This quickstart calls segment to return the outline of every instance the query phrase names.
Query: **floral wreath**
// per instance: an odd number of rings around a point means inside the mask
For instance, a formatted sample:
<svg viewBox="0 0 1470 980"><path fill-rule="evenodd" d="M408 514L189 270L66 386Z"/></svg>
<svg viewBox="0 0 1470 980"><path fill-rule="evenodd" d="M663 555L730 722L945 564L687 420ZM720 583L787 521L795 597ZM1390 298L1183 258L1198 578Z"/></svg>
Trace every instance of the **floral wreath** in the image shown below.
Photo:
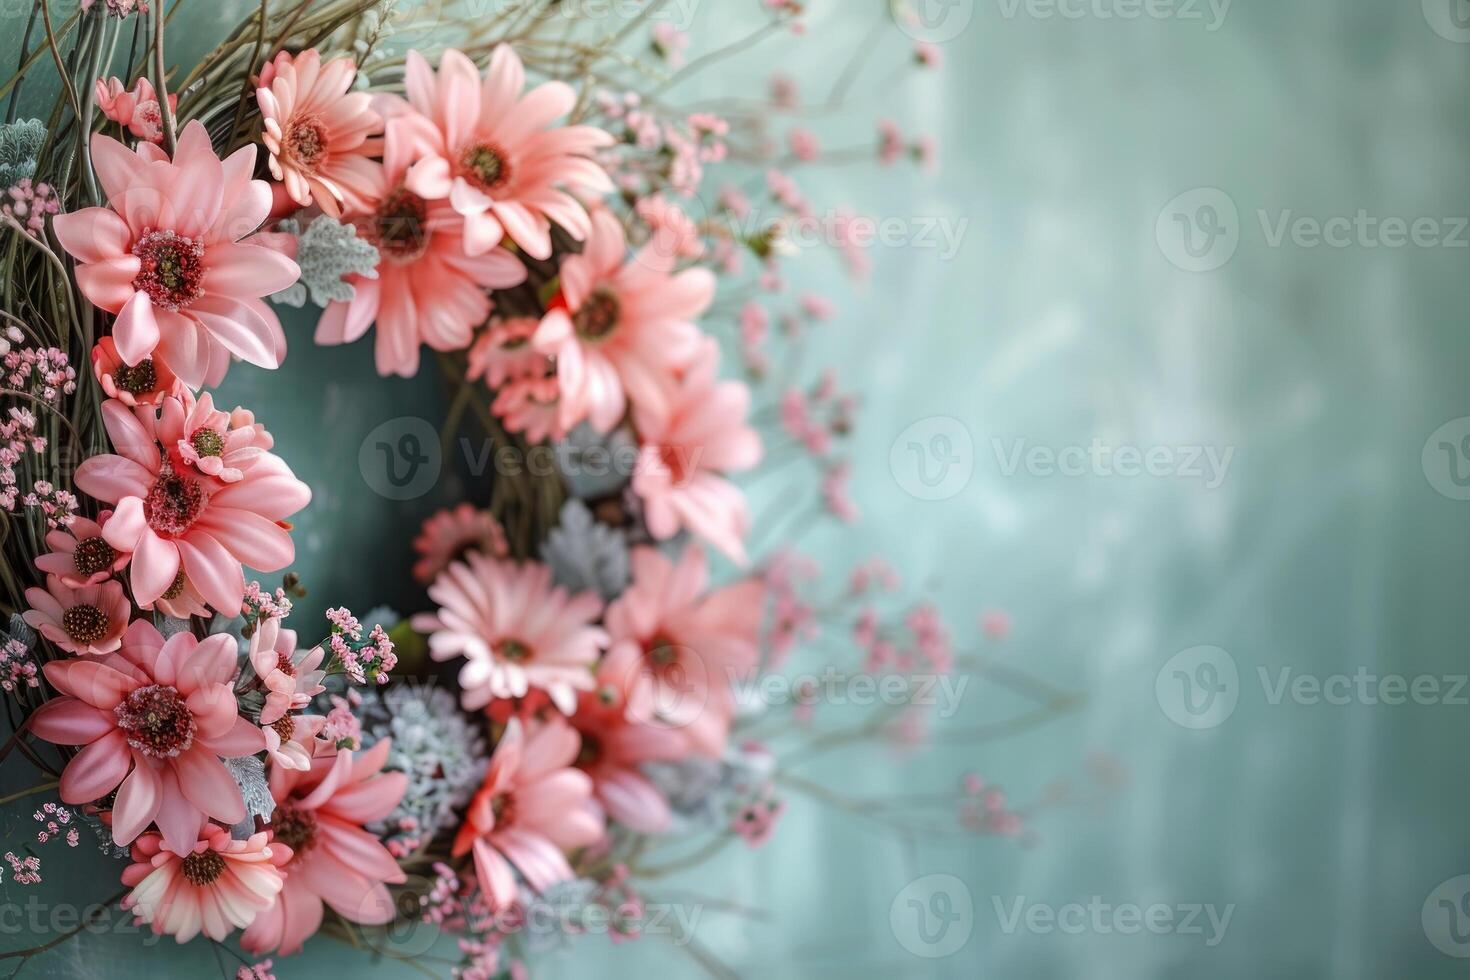
<svg viewBox="0 0 1470 980"><path fill-rule="evenodd" d="M750 691L829 622L845 623L861 672L912 679L952 673L957 656L938 612L925 602L892 610L898 573L874 560L823 596L817 567L791 548L751 550L752 515L735 477L804 461L816 512L855 522L840 445L857 409L829 375L803 388L793 352L836 308L809 294L784 311L784 263L803 229L824 231L856 279L867 273L863 218L847 208L819 215L791 171L855 159L933 163L933 145L880 123L877 146L829 151L802 125L773 141L772 126L803 111L795 83L778 73L766 99L723 100L720 113L677 111L665 98L684 78L767 35L803 30L801 3L765 0L756 33L685 63L687 38L651 5L616 28L596 22L569 36L556 4L527 3L474 21L439 12L460 42L431 56L389 41L415 19L381 0L265 3L188 73L166 66L163 2L87 1L62 24L35 4L0 139L5 264L0 475L8 627L0 637L0 675L12 732L0 756L53 778L4 802L46 791L35 842L78 840L84 824L123 865L117 906L180 943L202 936L239 959L239 977L260 978L320 930L407 960L425 952L390 924L425 923L458 938L455 977L520 975L537 947L528 912L540 902L567 908L559 932L642 933L648 881L707 860L732 840L765 841L793 791L912 835L909 816L846 799L787 768L846 743L921 738L928 706L916 698L881 705L858 725L823 729L813 721L826 699L814 677L790 684L779 716ZM496 477L478 503L461 503L428 519L414 543L426 610L406 618L329 609L321 632L305 638L284 624L305 590L293 574L293 522L309 519L311 495L251 409L218 406L211 391L231 370L276 369L288 353L275 305L317 306L316 344L372 342L379 375L414 376L428 350L456 394L445 432L476 425L496 446L554 447L555 473ZM952 796L964 832L1024 837L1030 813L972 774ZM15 118L23 75L50 62L62 83L49 119ZM699 206L709 172L740 167L759 175ZM814 512L788 503L769 528L791 539ZM16 884L40 881L40 857L6 854ZM1066 696L1047 690L1025 725L1065 708ZM865 47L838 82L836 104L872 54ZM993 612L982 623L991 643L1004 639L1009 623ZM912 60L933 69L939 51L919 43ZM277 588L246 573L286 573ZM727 379L730 346L743 380ZM754 410L752 390L776 395Z"/></svg>

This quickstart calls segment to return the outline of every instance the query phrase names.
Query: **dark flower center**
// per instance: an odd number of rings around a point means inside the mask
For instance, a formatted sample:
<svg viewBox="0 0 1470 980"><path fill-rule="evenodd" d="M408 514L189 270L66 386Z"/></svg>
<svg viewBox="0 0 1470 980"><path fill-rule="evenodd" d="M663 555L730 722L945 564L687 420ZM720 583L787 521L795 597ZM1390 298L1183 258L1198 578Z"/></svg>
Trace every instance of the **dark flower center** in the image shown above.
<svg viewBox="0 0 1470 980"><path fill-rule="evenodd" d="M103 538L95 536L78 541L73 554L73 561L77 572L82 575L89 576L110 568L116 558L116 552Z"/></svg>
<svg viewBox="0 0 1470 980"><path fill-rule="evenodd" d="M599 287L590 294L573 317L574 326L579 335L586 339L597 340L604 338L613 332L618 325L621 311L620 303L616 294L604 287Z"/></svg>
<svg viewBox="0 0 1470 980"><path fill-rule="evenodd" d="M496 645L495 651L500 658L516 663L523 663L531 658L533 651L530 646L517 639L505 639Z"/></svg>
<svg viewBox="0 0 1470 980"><path fill-rule="evenodd" d="M289 713L284 715L270 726L278 735L283 742L290 741L295 732L295 725L293 717Z"/></svg>
<svg viewBox="0 0 1470 980"><path fill-rule="evenodd" d="M162 594L161 598L168 600L178 599L183 594L184 590L185 580L183 571L181 569L176 575L174 580L166 591Z"/></svg>
<svg viewBox="0 0 1470 980"><path fill-rule="evenodd" d="M64 611L61 624L69 637L79 643L91 643L101 639L107 634L109 623L107 615L95 605L81 604L69 608Z"/></svg>
<svg viewBox="0 0 1470 980"><path fill-rule="evenodd" d="M305 118L293 123L283 142L283 151L295 163L303 169L313 170L325 154L327 146L327 135L325 127L315 118Z"/></svg>
<svg viewBox="0 0 1470 980"><path fill-rule="evenodd" d="M293 659L293 654L289 651L278 651L277 669L283 672L288 676L295 677L297 672Z"/></svg>
<svg viewBox="0 0 1470 980"><path fill-rule="evenodd" d="M645 655L650 664L657 668L666 668L676 663L679 658L679 649L677 644L665 634L660 633L651 638L645 647Z"/></svg>
<svg viewBox="0 0 1470 980"><path fill-rule="evenodd" d="M195 431L191 439L191 443L196 452L202 457L218 457L223 455L224 449L224 441L222 436L213 429L202 428Z"/></svg>
<svg viewBox="0 0 1470 980"><path fill-rule="evenodd" d="M477 143L465 149L459 159L461 174L482 191L489 192L502 187L509 181L512 171L503 151L493 145L482 143Z"/></svg>
<svg viewBox="0 0 1470 980"><path fill-rule="evenodd" d="M400 186L387 196L377 210L370 235L385 256L404 263L418 257L427 249L429 235L428 222L428 205L423 199Z"/></svg>
<svg viewBox="0 0 1470 980"><path fill-rule="evenodd" d="M600 741L594 736L585 731L581 731L581 744L578 755L575 761L575 765L582 768L586 768L595 764L601 756L602 749Z"/></svg>
<svg viewBox="0 0 1470 980"><path fill-rule="evenodd" d="M184 876L194 886L204 886L216 880L224 871L226 867L224 859L212 849L201 852L191 853L183 859L181 869Z"/></svg>
<svg viewBox="0 0 1470 980"><path fill-rule="evenodd" d="M152 358L147 358L135 366L121 364L113 370L112 374L115 385L121 390L126 391L134 395L140 395L152 392L158 383L157 374Z"/></svg>
<svg viewBox="0 0 1470 980"><path fill-rule="evenodd" d="M199 484L183 477L166 468L160 474L159 478L144 500L143 508L145 517L150 527L159 532L172 535L181 535L190 528L203 510L207 500L207 494Z"/></svg>
<svg viewBox="0 0 1470 980"><path fill-rule="evenodd" d="M153 231L145 234L132 246L132 253L141 260L141 269L132 284L134 288L147 294L154 304L173 311L186 307L203 293L202 281L204 273L203 259L204 247L202 243L169 231Z"/></svg>
<svg viewBox="0 0 1470 980"><path fill-rule="evenodd" d="M114 710L119 726L126 734L129 745L143 754L157 758L174 758L191 747L196 728L194 717L182 695L174 687L157 684L135 689Z"/></svg>
<svg viewBox="0 0 1470 980"><path fill-rule="evenodd" d="M317 820L313 812L284 805L277 805L270 824L275 838L293 850L292 863L298 859L314 845L317 832Z"/></svg>
<svg viewBox="0 0 1470 980"><path fill-rule="evenodd" d="M509 826L514 822L516 815L516 807L514 797L509 794L500 794L491 799L491 807L495 820L496 830L503 829Z"/></svg>

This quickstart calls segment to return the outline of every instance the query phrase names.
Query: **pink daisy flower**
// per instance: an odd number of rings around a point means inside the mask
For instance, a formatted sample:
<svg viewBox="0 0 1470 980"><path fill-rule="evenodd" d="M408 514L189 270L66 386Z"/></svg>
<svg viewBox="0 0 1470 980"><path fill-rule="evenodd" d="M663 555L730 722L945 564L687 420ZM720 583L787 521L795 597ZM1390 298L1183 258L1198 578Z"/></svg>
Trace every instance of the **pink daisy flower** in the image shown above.
<svg viewBox="0 0 1470 980"><path fill-rule="evenodd" d="M759 657L758 636L765 586L757 579L746 580L706 594L709 580L706 558L698 546L686 548L677 565L655 548L639 547L631 554L632 582L628 589L606 609L605 622L611 641L602 674L624 696L631 719L680 729L694 751L713 757L722 756L734 707L729 684L736 676L754 669Z"/></svg>
<svg viewBox="0 0 1470 980"><path fill-rule="evenodd" d="M527 278L523 264L506 250L497 248L472 258L464 249L461 217L444 201L428 201L403 185L410 158L407 145L390 132L385 141L384 164L375 164L362 195L361 209L350 213L361 235L379 249L380 259L374 279L352 274L345 279L355 290L352 300L330 302L318 323L315 339L318 344L331 345L354 342L376 322L375 359L379 375L413 376L418 371L420 343L439 351L461 350L470 346L474 331L493 309L486 291L517 286Z"/></svg>
<svg viewBox="0 0 1470 980"><path fill-rule="evenodd" d="M143 922L151 924L154 934L172 934L181 945L201 933L218 943L236 929L245 927L274 902L285 882L280 868L292 857L289 848L269 841L267 833L257 833L244 840L234 840L227 829L210 826L183 856L165 849L159 834L144 834L132 847L133 864L124 870L121 883L133 889L121 904Z"/></svg>
<svg viewBox="0 0 1470 980"><path fill-rule="evenodd" d="M156 91L148 77L139 77L131 90L126 89L122 81L114 76L104 80L99 78L94 84L94 100L98 108L106 118L126 128L135 137L155 144L162 142L162 113ZM171 111L177 109L178 95L171 93L168 98Z"/></svg>
<svg viewBox="0 0 1470 980"><path fill-rule="evenodd" d="M267 689L266 700L258 718L261 725L270 726L285 717L287 713L305 708L315 696L326 690L321 682L326 672L321 667L326 651L321 647L298 651L296 631L281 628L279 619L269 616L259 622L250 642L249 656L252 667Z"/></svg>
<svg viewBox="0 0 1470 980"><path fill-rule="evenodd" d="M551 126L575 107L576 92L562 81L549 81L524 94L525 72L518 55L506 44L496 47L483 80L472 62L458 50L445 50L437 76L417 51L408 52L405 70L406 103L389 112L388 130L400 129L416 145L418 158L407 175L407 188L427 200L446 199L462 217L465 249L471 255L484 254L508 237L533 258L544 260L552 256L551 225L553 221L578 241L590 233L589 215L575 194L598 196L613 192L612 182L590 155L614 142L612 135L593 126Z"/></svg>
<svg viewBox="0 0 1470 980"><path fill-rule="evenodd" d="M218 634L201 641L184 631L166 640L149 622L139 619L127 629L120 651L103 659L72 659L48 662L43 669L48 680L62 696L46 703L32 716L31 730L39 737L61 745L85 745L64 769L58 790L62 801L73 805L94 802L117 790L111 821L114 841L128 844L155 821L168 849L181 856L192 852L207 817L231 826L245 818L245 806L238 786L220 758L250 755L263 748L261 730L239 716L232 685L236 670L236 646L230 635Z"/></svg>
<svg viewBox="0 0 1470 980"><path fill-rule="evenodd" d="M150 406L129 410L113 400L102 405L103 419L117 454L92 457L81 464L75 478L77 487L97 499L117 505L103 531L105 540L117 550L131 552L130 579L135 600L146 608L160 599L181 597L180 575L217 611L232 616L239 613L244 593L243 563L263 572L283 569L294 559L294 546L284 521L309 503L311 492L276 455L263 452L236 482L226 483L194 470L180 457L174 445L159 447L159 421Z"/></svg>
<svg viewBox="0 0 1470 980"><path fill-rule="evenodd" d="M352 58L338 57L323 64L318 50L310 48L296 55L283 51L276 55L256 92L263 119L262 141L269 153L268 162L273 178L283 182L289 198L302 208L315 203L326 215L339 218L345 206L372 189L374 181L367 153L376 149L367 139L381 130L382 120L372 109L370 94L350 91L357 73Z"/></svg>
<svg viewBox="0 0 1470 980"><path fill-rule="evenodd" d="M99 585L124 568L130 559L130 553L116 551L102 536L102 527L111 515L111 511L104 511L96 522L81 516L76 516L69 527L50 531L44 540L51 551L36 558L37 567L50 575L58 576L63 584L73 589Z"/></svg>
<svg viewBox="0 0 1470 980"><path fill-rule="evenodd" d="M92 137L92 163L108 205L57 215L52 225L64 249L77 260L76 279L81 292L98 307L117 316L112 332L119 357L132 368L160 352L174 373L192 388L218 383L227 371L231 355L261 367L276 368L284 356L287 344L279 320L262 299L294 283L300 273L295 262L277 250L253 243L246 236L266 220L272 199L267 183L252 179L256 148L248 145L221 162L203 125L196 120L185 126L172 161L154 144L140 143L136 152L99 133Z"/></svg>
<svg viewBox="0 0 1470 980"><path fill-rule="evenodd" d="M575 764L592 778L594 798L608 818L641 833L658 834L667 831L672 817L668 801L640 768L645 761L675 761L689 755L689 744L681 731L645 723L629 715L626 704L616 684L609 678L595 693L582 693L577 712L568 719L581 735L581 748Z"/></svg>
<svg viewBox="0 0 1470 980"><path fill-rule="evenodd" d="M644 503L644 515L650 533L658 540L669 540L682 528L705 540L741 565L747 561L743 541L750 523L744 494L723 475L755 467L762 455L761 437L746 423L751 392L742 382L717 380L718 350L714 340L706 340L698 358L673 391L667 411L661 413L637 403L634 407L634 419L643 447L631 486Z"/></svg>
<svg viewBox="0 0 1470 980"><path fill-rule="evenodd" d="M413 567L413 575L420 583L429 584L450 564L472 549L492 558L504 558L508 553L508 546L502 526L489 511L478 509L467 503L462 503L453 508L439 511L424 522L420 533L413 543L414 550L422 557Z"/></svg>
<svg viewBox="0 0 1470 980"><path fill-rule="evenodd" d="M569 429L562 423L561 390L554 373L555 369L548 360L539 373L510 380L500 388L491 407L495 416L501 420L508 432L523 435L530 444L564 440Z"/></svg>
<svg viewBox="0 0 1470 980"><path fill-rule="evenodd" d="M385 885L403 883L407 878L391 854L363 825L385 819L400 803L407 787L407 776L400 772L382 772L392 741L384 738L364 753L344 751L316 756L305 772L273 767L269 782L276 805L269 828L273 839L290 847L293 855L285 868L287 882L273 904L258 915L240 939L243 948L255 955L278 949L283 954L295 953L321 926L325 904L348 921L364 924L382 924L393 920L397 910Z"/></svg>
<svg viewBox="0 0 1470 980"><path fill-rule="evenodd" d="M310 769L318 738L326 728L328 719L321 715L287 714L261 729L266 740L265 751L271 764L291 770L305 772Z"/></svg>
<svg viewBox="0 0 1470 980"><path fill-rule="evenodd" d="M558 717L552 719L526 735L519 720L511 719L493 754L485 782L471 802L452 849L456 857L473 851L478 883L488 906L497 912L515 903L517 889L512 867L538 892L575 877L563 851L597 843L605 834L602 821L589 804L593 780L572 766L581 745L577 733Z"/></svg>
<svg viewBox="0 0 1470 980"><path fill-rule="evenodd" d="M24 596L31 607L23 615L25 622L62 650L79 655L107 654L119 648L131 614L131 606L119 582L109 581L72 587L55 574L48 574L46 588L28 588ZM52 532L49 538L64 532Z"/></svg>
<svg viewBox="0 0 1470 980"><path fill-rule="evenodd" d="M174 373L160 357L146 358L134 366L127 365L117 351L115 341L110 337L103 337L92 349L92 363L95 376L106 395L130 407L142 404L158 404L167 396L181 393L185 388Z"/></svg>
<svg viewBox="0 0 1470 980"><path fill-rule="evenodd" d="M532 347L530 341L539 326L539 320L524 317L493 321L475 342L468 355L468 380L483 379L489 388L498 389L508 380L542 374L547 357Z"/></svg>
<svg viewBox="0 0 1470 980"><path fill-rule="evenodd" d="M695 268L671 275L675 257L657 243L647 246L630 262L626 262L626 240L622 226L612 212L600 209L592 218L593 228L582 253L569 256L561 263L561 290L536 332L533 343L539 352L554 357L561 391L561 427L568 429L585 418L601 431L608 432L623 418L629 400L649 412L662 414L668 410L671 374L688 365L698 352L699 331L692 322L708 308L715 291L715 278L707 269Z"/></svg>
<svg viewBox="0 0 1470 980"><path fill-rule="evenodd" d="M239 482L250 467L267 455L275 443L264 426L254 421L253 413L239 406L231 413L216 410L210 393L204 392L196 399L186 391L182 396L163 400L155 429L159 443L171 450L186 467L225 483Z"/></svg>
<svg viewBox="0 0 1470 980"><path fill-rule="evenodd" d="M441 608L436 612L417 615L412 622L415 629L429 633L430 656L441 661L463 656L467 661L459 676L464 706L468 711L484 707L494 698L524 697L531 688L544 689L562 712L575 711L577 692L594 686L591 671L607 641L606 632L593 625L603 609L599 595L591 591L572 596L552 583L550 569L540 564L496 560L473 551L447 566L427 592Z"/></svg>

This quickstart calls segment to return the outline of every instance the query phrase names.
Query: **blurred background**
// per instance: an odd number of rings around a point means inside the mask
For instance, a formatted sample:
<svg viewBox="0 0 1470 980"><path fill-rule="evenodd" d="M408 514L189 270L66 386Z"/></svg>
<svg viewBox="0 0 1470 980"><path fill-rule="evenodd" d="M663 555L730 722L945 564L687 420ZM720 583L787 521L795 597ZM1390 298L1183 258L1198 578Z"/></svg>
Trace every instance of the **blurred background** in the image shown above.
<svg viewBox="0 0 1470 980"><path fill-rule="evenodd" d="M811 0L805 37L780 37L691 78L680 104L731 91L759 98L775 65L820 99L860 46L877 49L852 83L848 111L808 122L827 147L871 146L876 115L938 140L939 171L850 165L796 176L815 204L897 221L905 240L875 247L872 280L854 295L834 257L803 259L791 284L838 302L807 362L830 361L864 407L852 451L860 526L805 535L799 544L832 572L881 553L950 618L960 649L977 649L981 611L1005 610L1014 628L985 652L1083 700L1045 725L977 745L962 733L1018 715L1025 704L977 676L928 749L904 756L871 747L829 753L798 773L849 798L944 795L973 772L1017 802L1071 799L1038 812L1021 838L888 834L857 816L794 794L775 838L660 885L663 899L699 907L698 940L743 977L1463 977L1470 946L1466 656L1459 628L1470 572L1470 336L1467 331L1470 4L1460 0L1297 0L922 0L919 21L897 30L882 0ZM253 404L316 499L301 523L299 570L312 589L304 615L328 604L418 610L427 601L407 577L409 540L435 499L396 504L364 491L357 453L372 429L399 416L437 417L438 379L371 382L370 346L315 349L307 317L287 321L294 350L276 376L236 369L222 400ZM86 936L26 965L26 977L208 976L218 971L207 946L158 955L133 936ZM689 952L655 939L615 946L593 938L539 963L543 976L699 976ZM694 58L761 23L757 0L686 0ZM364 979L419 974L326 940L276 966L282 980L344 970ZM45 886L0 885L7 904L85 887L105 866L85 848L49 851ZM173 54L204 50L243 5L191 11ZM938 44L938 71L899 73L919 39ZM6 807L0 827L17 846L33 824L25 805ZM763 482L751 488L758 504L784 492Z"/></svg>

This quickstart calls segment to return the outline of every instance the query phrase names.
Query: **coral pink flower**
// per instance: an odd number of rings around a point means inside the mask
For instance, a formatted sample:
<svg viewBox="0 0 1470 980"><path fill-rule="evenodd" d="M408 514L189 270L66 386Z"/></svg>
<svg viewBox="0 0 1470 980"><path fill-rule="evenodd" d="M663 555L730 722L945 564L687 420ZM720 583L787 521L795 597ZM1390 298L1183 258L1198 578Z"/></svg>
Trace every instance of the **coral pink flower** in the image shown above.
<svg viewBox="0 0 1470 980"><path fill-rule="evenodd" d="M441 510L425 521L412 547L423 557L414 565L413 574L420 583L429 584L452 562L462 557L465 552L475 550L493 558L504 558L508 553L508 546L502 526L488 510L480 510L467 503L462 503L452 509Z"/></svg>
<svg viewBox="0 0 1470 980"><path fill-rule="evenodd" d="M761 437L746 422L751 392L742 382L717 380L718 350L713 340L707 340L697 361L679 382L666 413L660 413L637 403L634 407L634 419L643 447L631 486L643 501L648 529L657 540L668 540L683 528L709 542L736 562L745 563L744 537L750 523L744 495L722 474L752 468L762 457Z"/></svg>
<svg viewBox="0 0 1470 980"><path fill-rule="evenodd" d="M154 933L174 935L178 943L187 942L201 932L214 941L223 941L234 929L247 927L257 915L272 904L285 883L280 867L290 859L291 851L282 844L270 842L267 833L257 833L244 840L232 840L229 830L211 826L183 856L164 849L161 836L151 833L141 836L132 847L133 864L123 871L122 883L133 889L121 904L151 926Z"/></svg>
<svg viewBox="0 0 1470 980"><path fill-rule="evenodd" d="M72 587L54 573L47 576L47 588L28 588L24 596L31 607L24 613L23 620L64 651L81 655L110 653L120 647L131 613L131 607L120 583L111 581ZM64 532L52 532L48 539ZM90 545L84 553L93 551Z"/></svg>
<svg viewBox="0 0 1470 980"><path fill-rule="evenodd" d="M630 715L614 677L593 693L582 693L577 712L568 719L581 735L581 748L575 764L593 779L595 799L609 818L640 833L657 834L667 830L672 819L668 800L641 771L641 764L650 761L675 761L689 755L689 746L684 734L676 729L647 724Z"/></svg>
<svg viewBox="0 0 1470 980"><path fill-rule="evenodd" d="M706 311L715 293L715 278L707 269L695 268L671 275L674 257L658 240L642 249L632 262L626 262L626 239L621 225L612 213L601 209L592 218L593 228L583 252L566 258L561 265L561 290L534 336L536 349L555 358L561 393L561 424L567 430L586 417L599 431L608 432L621 420L629 399L649 413L667 413L673 372L688 365L698 352L698 330L691 321Z"/></svg>
<svg viewBox="0 0 1470 980"><path fill-rule="evenodd" d="M324 63L315 47L294 56L281 51L271 63L268 81L263 71L261 84L256 93L265 128L261 139L269 152L269 167L274 178L283 182L290 198L302 208L314 203L328 216L340 217L344 203L351 205L375 183L366 152L375 149L367 139L381 128L381 118L370 108L371 96L364 92L350 92L357 70L352 58L340 57Z"/></svg>
<svg viewBox="0 0 1470 980"><path fill-rule="evenodd" d="M293 770L304 772L310 769L318 735L326 728L327 718L319 715L287 714L261 729L266 741L265 750L270 762L274 765Z"/></svg>
<svg viewBox="0 0 1470 980"><path fill-rule="evenodd" d="M429 645L432 658L443 661L462 655L467 661L459 676L466 710L482 708L493 698L523 697L532 687L545 690L559 709L568 714L575 710L577 690L590 690L594 682L590 669L607 643L607 634L593 624L603 609L599 595L591 591L572 596L552 583L550 569L543 565L496 560L471 551L460 561L452 562L427 591L441 609L414 617L413 627L430 634Z"/></svg>
<svg viewBox="0 0 1470 980"><path fill-rule="evenodd" d="M527 278L523 264L507 251L498 248L472 258L464 249L461 217L444 201L429 201L403 186L410 158L405 142L390 133L385 140L384 163L373 165L371 186L364 191L361 211L351 212L359 233L379 249L380 259L373 278L351 274L344 280L355 288L352 300L330 302L318 323L315 339L318 344L331 345L354 342L376 322L375 359L379 375L413 376L418 371L420 343L439 351L461 350L470 346L474 331L493 309L486 290L517 286Z"/></svg>
<svg viewBox="0 0 1470 980"><path fill-rule="evenodd" d="M157 404L166 396L181 393L183 386L174 373L160 357L146 358L135 366L128 366L118 353L113 338L104 336L92 350L92 362L95 376L106 395L130 407L142 404Z"/></svg>
<svg viewBox="0 0 1470 980"><path fill-rule="evenodd" d="M120 79L113 77L104 80L99 78L94 84L94 100L105 117L127 128L135 137L154 143L162 141L162 114L156 91L148 78L140 76L132 90L127 90ZM177 108L178 94L170 94L168 98L171 111Z"/></svg>
<svg viewBox="0 0 1470 980"><path fill-rule="evenodd" d="M471 802L453 846L455 857L473 851L477 878L487 904L497 912L510 906L516 900L517 891L512 865L538 893L575 876L563 851L592 845L603 838L604 825L589 804L593 784L587 774L571 767L579 751L579 736L561 719L555 717L526 735L519 720L511 719L493 754L485 782Z"/></svg>
<svg viewBox="0 0 1470 980"><path fill-rule="evenodd" d="M129 844L152 822L156 822L169 850L184 856L192 851L207 817L231 825L244 819L245 809L239 786L219 758L250 755L263 749L261 730L239 716L232 685L236 670L236 642L226 633L200 640L185 631L166 640L150 623L139 619L129 627L119 652L102 659L68 659L45 664L46 678L63 696L47 702L32 716L31 731L56 744L86 746L64 769L58 790L63 803L80 804L96 801L117 789L111 823L115 842Z"/></svg>
<svg viewBox="0 0 1470 980"><path fill-rule="evenodd" d="M405 70L406 104L388 112L388 130L399 129L413 141L418 158L407 175L407 188L425 199L447 199L462 217L465 248L470 255L484 254L508 236L532 257L545 260L553 254L550 232L553 221L579 241L591 231L587 212L572 192L599 196L614 190L608 176L590 157L599 148L613 144L613 136L593 126L548 127L573 109L577 99L573 88L558 80L545 83L522 96L526 78L520 58L507 44L496 47L483 81L473 63L457 50L445 50L437 76L417 51L408 52Z"/></svg>
<svg viewBox="0 0 1470 980"><path fill-rule="evenodd" d="M529 443L536 444L548 441L559 441L565 438L569 429L562 423L561 402L561 390L554 373L554 368L548 360L541 373L510 380L501 387L492 405L492 411L503 423L507 431L523 435Z"/></svg>
<svg viewBox="0 0 1470 980"><path fill-rule="evenodd" d="M608 609L604 620L612 641L601 673L626 697L629 715L638 721L680 728L695 752L715 757L722 756L733 710L730 684L738 675L755 668L759 654L757 642L765 587L759 580L747 580L705 594L709 576L705 557L700 547L688 547L677 564L654 548L641 547L632 551L632 584Z"/></svg>
<svg viewBox="0 0 1470 980"><path fill-rule="evenodd" d="M321 682L326 672L320 667L326 652L320 646L304 651L297 650L297 635L294 630L282 629L278 618L268 616L259 622L250 642L249 655L252 667L267 689L267 698L258 718L261 725L270 726L281 719L289 712L305 708L315 696L325 690Z"/></svg>
<svg viewBox="0 0 1470 980"><path fill-rule="evenodd" d="M252 179L256 148L248 145L221 162L203 125L196 120L184 127L172 162L158 147L142 142L136 152L101 134L92 136L92 163L108 205L57 215L52 224L64 249L77 260L76 279L81 292L98 307L116 316L112 334L123 363L134 368L159 352L178 377L193 388L222 380L232 355L260 367L277 368L285 354L286 341L278 318L261 299L294 283L300 271L294 262L276 250L253 243L245 237L266 219L271 204L268 184Z"/></svg>
<svg viewBox="0 0 1470 980"><path fill-rule="evenodd" d="M376 837L363 829L363 825L384 819L400 804L408 783L405 773L381 771L391 747L391 739L382 739L366 752L318 755L305 773L273 766L269 782L276 805L269 828L273 840L285 843L294 854L284 869L288 880L274 904L257 916L241 938L241 946L255 955L277 949L286 955L300 950L304 941L321 927L324 903L350 922L381 925L394 919L396 908L385 885L405 882L405 874Z"/></svg>
<svg viewBox="0 0 1470 980"><path fill-rule="evenodd" d="M68 528L53 530L46 535L45 542L52 550L36 559L37 567L42 571L59 577L62 583L73 589L99 585L126 566L130 557L127 552L119 552L106 542L102 535L102 526L111 515L111 511L104 511L97 522L77 515Z"/></svg>
<svg viewBox="0 0 1470 980"><path fill-rule="evenodd" d="M226 483L239 482L250 467L265 457L275 443L263 425L255 422L253 413L239 406L231 413L216 410L210 393L204 392L195 400L190 395L164 400L156 426L157 439L185 466Z"/></svg>
<svg viewBox="0 0 1470 980"><path fill-rule="evenodd" d="M533 318L514 318L493 321L475 342L468 355L468 380L483 379L489 388L498 389L508 380L541 374L547 357L530 346L530 341L539 326L539 321Z"/></svg>
<svg viewBox="0 0 1470 980"><path fill-rule="evenodd" d="M135 600L146 608L161 598L177 598L181 593L180 575L217 611L231 617L239 613L244 593L243 563L263 572L284 569L295 557L289 530L281 523L308 503L312 494L277 456L263 452L235 483L223 483L186 465L173 443L160 448L159 435L171 428L156 417L151 407L128 409L111 400L102 406L104 422L118 455L100 455L82 462L75 479L77 487L94 497L117 506L103 530L105 540L116 549L133 553L129 575ZM187 417L189 406L184 399L170 398L164 406L164 416Z"/></svg>

